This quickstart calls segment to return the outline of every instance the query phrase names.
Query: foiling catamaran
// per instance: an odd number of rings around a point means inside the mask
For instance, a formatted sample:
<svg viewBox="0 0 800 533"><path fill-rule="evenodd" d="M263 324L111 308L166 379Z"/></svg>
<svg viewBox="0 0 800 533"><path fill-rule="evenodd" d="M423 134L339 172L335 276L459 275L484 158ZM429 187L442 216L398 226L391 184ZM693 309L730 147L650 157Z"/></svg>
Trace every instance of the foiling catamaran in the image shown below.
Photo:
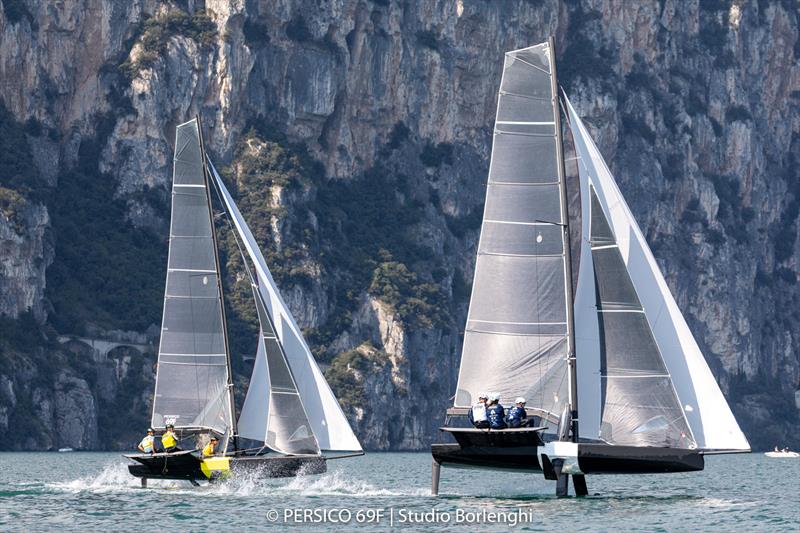
<svg viewBox="0 0 800 533"><path fill-rule="evenodd" d="M178 126L176 132L168 266L151 426L158 430L173 424L180 439L193 441L214 435L222 437L219 455L201 459L194 449L181 452L125 455L137 463L129 465L130 474L141 478L144 487L148 478L198 480L212 479L231 472L256 469L264 477L281 477L326 472L328 459L360 455L364 453L272 278L264 258L253 235L204 149L199 117ZM251 285L260 328L255 363L240 416L235 420L234 393L219 258L212 206L212 189L219 197L233 230Z"/></svg>
<svg viewBox="0 0 800 533"><path fill-rule="evenodd" d="M704 454L750 452L749 446L672 295L644 237L600 153L565 94L563 107L573 139L579 171L581 207L581 240L577 286L573 299L569 220L554 40L506 53L499 96L485 206L456 393L442 430L456 442L432 445L432 493L438 494L440 466L502 469L544 473L544 478L556 481L556 495L566 496L571 474L576 495L588 494L585 475L686 472L704 469ZM538 427L493 431L466 427L466 416L482 391L495 391L505 400L522 395L528 399L526 410Z"/></svg>

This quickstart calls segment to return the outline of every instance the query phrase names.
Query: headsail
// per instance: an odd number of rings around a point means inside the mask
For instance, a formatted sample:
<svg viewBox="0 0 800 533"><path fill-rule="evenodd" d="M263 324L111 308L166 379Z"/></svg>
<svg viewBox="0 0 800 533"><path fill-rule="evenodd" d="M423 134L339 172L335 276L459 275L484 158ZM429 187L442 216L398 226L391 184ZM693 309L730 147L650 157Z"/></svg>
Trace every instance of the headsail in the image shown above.
<svg viewBox="0 0 800 533"><path fill-rule="evenodd" d="M716 450L749 450L749 444L742 433L676 303L640 230L601 155L571 104L566 101L579 161L584 237L581 254L581 269L576 297L576 329L582 436L603 438L613 443L683 447L694 446Z"/></svg>
<svg viewBox="0 0 800 533"><path fill-rule="evenodd" d="M526 396L529 408L534 408L554 424L558 423L568 399L567 355L569 351L568 321L572 303L568 302L565 238L566 213L562 212L562 204L555 117L558 110L551 80L551 53L548 43L506 53L499 97L485 207L455 402L456 407L467 407L476 401L479 391L496 392L507 402L517 396Z"/></svg>
<svg viewBox="0 0 800 533"><path fill-rule="evenodd" d="M209 162L213 178L241 240L254 266L257 285L256 303L261 307L259 311L262 332L256 364L239 422L239 434L246 437L261 440L271 447L269 434L278 429L274 426L278 417L276 402L269 401L269 414L265 407L267 398L272 398L272 388L279 384L274 374L281 365L280 358L285 361L312 433L318 445L318 450L339 451L361 451L361 447L337 401L312 355L298 327L281 296L269 271L264 258L250 230L213 165ZM291 434L280 438L301 440L310 446L310 440L303 441L302 424L291 430ZM279 443L277 434L273 443L276 447L289 445ZM290 393L288 381L284 379L281 382ZM295 403L291 412L297 411Z"/></svg>
<svg viewBox="0 0 800 533"><path fill-rule="evenodd" d="M260 327L260 350L256 357L263 357L269 384L268 415L265 434L255 435L270 448L280 452L294 454L316 454L320 452L318 444L312 430L294 378L278 338L275 333L271 318L266 311L259 289L254 285L253 290ZM258 403L245 404L245 408L264 412L259 393L263 390L258 383L255 388L254 399L258 397ZM249 428L244 427L245 434L240 428L240 435L252 439Z"/></svg>
<svg viewBox="0 0 800 533"><path fill-rule="evenodd" d="M231 409L227 352L222 305L209 199L203 167L203 159L197 119L177 126L175 147L169 255L152 420L152 427L162 427L171 422L176 428L209 429L225 434L232 428L233 416Z"/></svg>

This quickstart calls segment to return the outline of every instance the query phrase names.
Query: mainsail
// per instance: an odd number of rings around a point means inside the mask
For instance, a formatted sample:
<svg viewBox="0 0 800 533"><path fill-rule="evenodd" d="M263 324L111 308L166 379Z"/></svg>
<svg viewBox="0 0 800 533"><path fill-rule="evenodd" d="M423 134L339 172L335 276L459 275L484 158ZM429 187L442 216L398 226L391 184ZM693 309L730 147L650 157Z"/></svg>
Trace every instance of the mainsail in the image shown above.
<svg viewBox="0 0 800 533"><path fill-rule="evenodd" d="M552 87L551 54L548 43L506 53L499 96L485 207L455 400L455 407L467 407L476 401L480 392L498 392L506 404L518 395L526 397L528 405L554 424L558 422L568 400L567 358L570 343L568 327L571 310L567 287L566 216L563 205L555 115L558 109Z"/></svg>
<svg viewBox="0 0 800 533"><path fill-rule="evenodd" d="M238 426L239 436L263 442L270 448L287 453L317 453L321 450L336 451L361 451L361 447L285 303L270 273L265 260L250 230L219 175L209 160L213 179L243 245L255 269L254 292L261 329L256 361Z"/></svg>
<svg viewBox="0 0 800 533"><path fill-rule="evenodd" d="M581 436L601 439L613 444L683 447L697 447L709 450L747 451L749 446L682 315L641 232L600 153L571 104L566 101L579 162L584 236L575 306Z"/></svg>
<svg viewBox="0 0 800 533"><path fill-rule="evenodd" d="M175 149L168 265L152 419L152 426L160 428L172 422L176 428L212 430L227 435L232 429L233 419L226 336L224 325L222 299L209 197L204 172L200 134L197 119L177 126Z"/></svg>

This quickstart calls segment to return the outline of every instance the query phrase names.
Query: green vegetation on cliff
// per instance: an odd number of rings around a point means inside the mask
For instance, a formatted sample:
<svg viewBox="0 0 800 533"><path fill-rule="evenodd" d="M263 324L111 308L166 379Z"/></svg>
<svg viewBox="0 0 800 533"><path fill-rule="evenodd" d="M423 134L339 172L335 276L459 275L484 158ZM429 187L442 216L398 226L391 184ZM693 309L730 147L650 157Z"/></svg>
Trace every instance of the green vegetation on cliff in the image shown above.
<svg viewBox="0 0 800 533"><path fill-rule="evenodd" d="M216 26L208 14L204 11L198 11L192 15L174 8L165 14L145 19L141 24L141 35L139 39L141 46L141 51L135 59L128 59L121 65L121 69L130 77L134 77L141 70L152 66L165 53L167 44L172 37L182 36L193 40L201 46L210 46L217 36Z"/></svg>
<svg viewBox="0 0 800 533"><path fill-rule="evenodd" d="M305 331L307 339L319 360L332 361L337 354L329 352L329 344L350 325L362 294L369 293L394 309L400 320L426 329L448 321L446 293L440 283L442 267L433 260L431 250L419 244L414 228L423 218L423 207L407 184L407 178L384 168L376 168L349 181L327 180L321 165L310 157L302 146L292 145L263 127L250 130L240 142L232 166L224 172L240 208L264 253L272 273L283 292L298 284L310 289L317 282L326 292L332 309L328 319L320 328ZM247 356L254 352L257 324L253 310L251 289L232 232L222 231L224 246L223 260L226 270L227 298L233 352ZM437 151L449 160L452 148L448 146Z"/></svg>
<svg viewBox="0 0 800 533"><path fill-rule="evenodd" d="M45 193L46 184L40 179L25 132L25 126L16 121L0 100L0 214L13 223L16 230L21 233L23 229L21 217L28 204L28 198L38 200Z"/></svg>

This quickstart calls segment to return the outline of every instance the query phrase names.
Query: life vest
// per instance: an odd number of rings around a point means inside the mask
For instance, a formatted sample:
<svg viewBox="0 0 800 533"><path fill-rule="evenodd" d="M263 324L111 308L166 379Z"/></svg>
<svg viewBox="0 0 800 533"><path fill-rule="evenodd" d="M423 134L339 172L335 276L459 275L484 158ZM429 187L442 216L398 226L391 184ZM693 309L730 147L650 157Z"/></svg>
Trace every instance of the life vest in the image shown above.
<svg viewBox="0 0 800 533"><path fill-rule="evenodd" d="M487 418L486 407L484 403L480 403L475 405L471 409L472 419L473 423L483 422L488 420Z"/></svg>
<svg viewBox="0 0 800 533"><path fill-rule="evenodd" d="M169 431L162 434L161 441L164 448L167 449L177 446L177 440L176 440L173 432Z"/></svg>
<svg viewBox="0 0 800 533"><path fill-rule="evenodd" d="M150 435L146 435L141 441L139 445L145 453L152 453L154 444L154 436Z"/></svg>
<svg viewBox="0 0 800 533"><path fill-rule="evenodd" d="M203 457L208 457L213 456L215 452L213 444L209 442L203 449L202 452Z"/></svg>
<svg viewBox="0 0 800 533"><path fill-rule="evenodd" d="M487 413L488 418L492 429L503 429L507 427L504 419L505 415L505 411L501 404L496 404L488 408Z"/></svg>
<svg viewBox="0 0 800 533"><path fill-rule="evenodd" d="M526 420L527 416L525 409L518 406L515 406L509 410L506 421L510 427L519 427L522 423L523 420Z"/></svg>

